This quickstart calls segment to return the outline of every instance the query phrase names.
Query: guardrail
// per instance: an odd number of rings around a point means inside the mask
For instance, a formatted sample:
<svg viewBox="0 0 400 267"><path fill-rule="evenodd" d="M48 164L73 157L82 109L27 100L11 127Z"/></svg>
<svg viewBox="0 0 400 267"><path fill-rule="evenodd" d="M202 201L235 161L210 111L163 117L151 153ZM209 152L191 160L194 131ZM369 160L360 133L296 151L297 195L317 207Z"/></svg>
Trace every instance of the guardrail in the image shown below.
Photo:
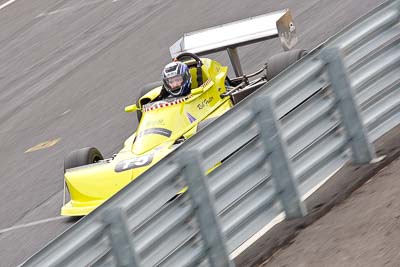
<svg viewBox="0 0 400 267"><path fill-rule="evenodd" d="M76 266L99 265L138 266L195 266L199 265L224 266L233 266L231 259L241 252L254 234L266 231L273 225L286 218L295 218L307 214L303 202L309 196L350 159L360 163L368 163L376 158L372 142L400 123L400 55L399 36L400 0L386 2L345 29L311 52L304 58L268 83L261 89L219 118L122 190L103 205L84 218L25 262L23 266ZM170 201L177 191L189 184L188 192ZM223 160L222 164L207 176L203 172Z"/></svg>

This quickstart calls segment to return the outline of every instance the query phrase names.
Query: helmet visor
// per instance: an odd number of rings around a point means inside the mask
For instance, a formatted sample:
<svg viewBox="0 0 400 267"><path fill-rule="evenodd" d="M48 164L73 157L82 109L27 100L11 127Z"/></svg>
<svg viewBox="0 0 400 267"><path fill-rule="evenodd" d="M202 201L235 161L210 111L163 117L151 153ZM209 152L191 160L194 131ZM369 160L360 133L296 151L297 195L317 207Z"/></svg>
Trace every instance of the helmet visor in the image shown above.
<svg viewBox="0 0 400 267"><path fill-rule="evenodd" d="M167 82L170 88L173 90L179 89L182 85L183 81L183 77L182 75L178 75L173 77L167 78Z"/></svg>

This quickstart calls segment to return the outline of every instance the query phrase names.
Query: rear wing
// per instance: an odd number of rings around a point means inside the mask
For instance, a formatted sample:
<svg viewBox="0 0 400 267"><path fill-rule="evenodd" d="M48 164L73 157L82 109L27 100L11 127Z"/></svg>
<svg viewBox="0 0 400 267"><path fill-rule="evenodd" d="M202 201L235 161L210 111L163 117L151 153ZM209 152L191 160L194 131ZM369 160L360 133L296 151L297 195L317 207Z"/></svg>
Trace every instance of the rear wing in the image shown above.
<svg viewBox="0 0 400 267"><path fill-rule="evenodd" d="M236 75L239 76L243 75L236 47L242 46L270 39L279 37L284 50L290 50L297 42L297 38L296 31L290 10L285 8L284 10L274 12L237 21L185 34L176 42L170 48L170 53L173 58L184 52L194 53L201 56L211 53L227 50Z"/></svg>

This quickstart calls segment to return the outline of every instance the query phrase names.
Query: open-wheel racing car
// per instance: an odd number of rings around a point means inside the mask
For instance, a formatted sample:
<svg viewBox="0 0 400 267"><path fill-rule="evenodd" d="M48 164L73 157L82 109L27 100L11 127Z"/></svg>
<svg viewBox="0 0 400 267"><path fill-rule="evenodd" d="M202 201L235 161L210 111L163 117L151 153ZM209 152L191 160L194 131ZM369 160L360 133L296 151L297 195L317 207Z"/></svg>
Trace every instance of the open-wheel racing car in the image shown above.
<svg viewBox="0 0 400 267"><path fill-rule="evenodd" d="M225 113L244 98L259 88L272 78L304 55L304 50L292 50L280 53L271 57L258 71L246 75L242 73L236 47L280 36L285 51L291 49L296 42L295 29L289 10L283 10L272 13L187 34L171 47L171 55L188 66L192 78L191 91L189 95L181 97L169 97L160 99L160 94L163 89L161 82L144 86L135 105L127 106L124 111L129 112L136 111L139 122L137 129L124 143L123 148L111 158L105 159L96 148L90 147L77 150L70 153L65 159L64 165L65 173L64 205L61 210L61 215L72 216L81 216L89 213L172 151L215 119ZM201 58L197 56L227 49L236 75L233 79L227 77L228 67L208 58ZM66 193L68 189L70 201L66 203ZM246 33L240 30L246 28Z"/></svg>

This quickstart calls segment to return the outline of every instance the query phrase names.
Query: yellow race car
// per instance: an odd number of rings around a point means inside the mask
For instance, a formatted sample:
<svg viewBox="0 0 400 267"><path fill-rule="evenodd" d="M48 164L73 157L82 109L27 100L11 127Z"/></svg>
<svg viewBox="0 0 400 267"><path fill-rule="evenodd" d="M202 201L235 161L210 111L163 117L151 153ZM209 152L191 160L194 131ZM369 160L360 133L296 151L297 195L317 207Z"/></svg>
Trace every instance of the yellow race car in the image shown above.
<svg viewBox="0 0 400 267"><path fill-rule="evenodd" d="M258 89L269 80L306 54L304 50L290 50L296 42L295 28L289 10L284 10L188 34L182 38L170 48L172 57L188 66L191 79L190 93L184 96L162 98L162 93L165 88L161 82L151 84L143 88L140 92L140 96L136 104L126 107L125 112L132 112L136 111L139 122L137 129L124 143L123 148L111 158L105 159L96 148L88 147L71 152L65 159L64 166L65 177L64 200L60 215L73 216L82 216L89 213L109 198L163 158L215 119L226 112L248 95ZM289 50L273 56L255 73L243 75L236 48L238 46L269 39L278 36L285 50ZM227 77L228 67L208 58L199 58L195 53L205 54L211 52L221 51L227 48L236 77L231 79ZM68 193L70 199L67 203Z"/></svg>
<svg viewBox="0 0 400 267"><path fill-rule="evenodd" d="M228 67L222 65L216 61L206 58L198 58L195 54L183 53L178 59L189 57L189 61L184 62L190 67L190 73L192 77L192 89L189 95L181 97L173 97L157 100L163 86L156 85L144 87L149 91L142 96L135 105L127 106L124 111L129 112L137 111L140 122L136 131L124 143L124 147L111 158L105 160L96 148L84 148L70 153L65 160L65 184L71 200L65 204L66 190L64 196L64 205L61 210L61 215L72 216L81 216L89 213L157 162L164 157L210 122L224 113L243 98L263 85L269 78L267 65L255 73L231 79L227 77ZM269 60L271 67L274 62L282 63L283 61L292 63L298 59L305 53L301 50L294 50L282 53ZM256 76L262 76L252 81L248 80ZM288 66L278 66L283 69ZM279 72L275 70L275 75Z"/></svg>

